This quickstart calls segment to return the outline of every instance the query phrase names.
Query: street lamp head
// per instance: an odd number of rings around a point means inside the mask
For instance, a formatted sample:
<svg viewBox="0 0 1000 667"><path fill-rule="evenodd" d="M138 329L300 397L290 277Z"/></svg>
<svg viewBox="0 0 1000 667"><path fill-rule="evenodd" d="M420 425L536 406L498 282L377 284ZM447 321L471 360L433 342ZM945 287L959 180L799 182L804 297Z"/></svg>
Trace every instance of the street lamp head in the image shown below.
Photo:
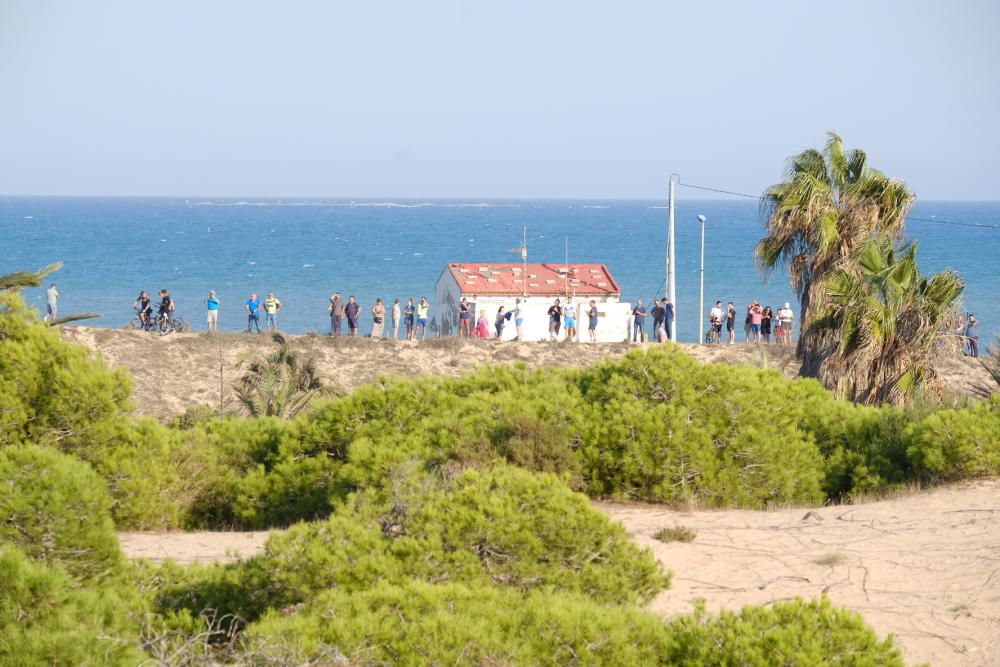
<svg viewBox="0 0 1000 667"><path fill-rule="evenodd" d="M705 223L707 219L705 215L699 214L697 217L697 218L701 223Z"/></svg>

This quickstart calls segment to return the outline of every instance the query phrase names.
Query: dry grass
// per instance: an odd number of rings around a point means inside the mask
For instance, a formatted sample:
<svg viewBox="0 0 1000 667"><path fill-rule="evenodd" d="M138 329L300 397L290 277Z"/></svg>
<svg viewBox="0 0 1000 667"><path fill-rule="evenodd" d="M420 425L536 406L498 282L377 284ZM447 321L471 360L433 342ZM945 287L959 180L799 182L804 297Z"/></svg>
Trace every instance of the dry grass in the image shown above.
<svg viewBox="0 0 1000 667"><path fill-rule="evenodd" d="M662 528L653 535L655 539L665 543L675 542L690 543L696 538L697 532L684 526L676 525L675 526Z"/></svg>

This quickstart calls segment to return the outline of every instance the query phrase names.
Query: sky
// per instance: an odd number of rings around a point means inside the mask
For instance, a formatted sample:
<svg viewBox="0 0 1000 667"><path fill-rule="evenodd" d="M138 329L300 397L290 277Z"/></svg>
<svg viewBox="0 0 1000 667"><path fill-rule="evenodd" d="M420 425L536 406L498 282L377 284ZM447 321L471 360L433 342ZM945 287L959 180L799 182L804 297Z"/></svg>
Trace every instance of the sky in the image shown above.
<svg viewBox="0 0 1000 667"><path fill-rule="evenodd" d="M430 0L423 2L88 1L2 0L0 4L0 193L10 195L97 195L532 198L663 198L671 172L686 182L754 194L780 179L788 156L821 143L831 129L868 153L872 164L908 183L925 200L1000 200L1000 2L643 2Z"/></svg>

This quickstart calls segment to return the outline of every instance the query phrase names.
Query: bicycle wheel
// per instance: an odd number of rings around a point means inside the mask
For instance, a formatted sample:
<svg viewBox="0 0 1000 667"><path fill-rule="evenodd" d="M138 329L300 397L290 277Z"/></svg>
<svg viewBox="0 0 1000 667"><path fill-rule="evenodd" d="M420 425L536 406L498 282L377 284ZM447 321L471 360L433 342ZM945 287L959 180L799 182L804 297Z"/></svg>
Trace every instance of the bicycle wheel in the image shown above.
<svg viewBox="0 0 1000 667"><path fill-rule="evenodd" d="M185 333L189 330L189 326L186 321L181 318L176 318L176 317L172 319L173 325L173 331L177 333Z"/></svg>

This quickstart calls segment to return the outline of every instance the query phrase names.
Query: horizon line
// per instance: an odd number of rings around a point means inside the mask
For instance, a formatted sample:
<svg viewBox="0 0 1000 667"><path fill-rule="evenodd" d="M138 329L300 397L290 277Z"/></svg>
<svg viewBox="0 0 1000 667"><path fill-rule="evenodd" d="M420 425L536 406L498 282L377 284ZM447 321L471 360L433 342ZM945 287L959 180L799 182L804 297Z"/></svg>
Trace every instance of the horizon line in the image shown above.
<svg viewBox="0 0 1000 667"><path fill-rule="evenodd" d="M2 193L0 198L41 198L64 199L74 198L87 199L169 199L200 200L213 199L306 200L376 201L390 202L396 200L425 201L429 200L448 201L618 201L668 201L667 197L586 196L434 196L430 195L412 196L395 195L375 196L307 195L191 195L159 194L16 194ZM915 203L1000 203L1000 199L918 199ZM690 197L678 198L678 201L704 201L708 202L725 201L747 201L746 197Z"/></svg>

